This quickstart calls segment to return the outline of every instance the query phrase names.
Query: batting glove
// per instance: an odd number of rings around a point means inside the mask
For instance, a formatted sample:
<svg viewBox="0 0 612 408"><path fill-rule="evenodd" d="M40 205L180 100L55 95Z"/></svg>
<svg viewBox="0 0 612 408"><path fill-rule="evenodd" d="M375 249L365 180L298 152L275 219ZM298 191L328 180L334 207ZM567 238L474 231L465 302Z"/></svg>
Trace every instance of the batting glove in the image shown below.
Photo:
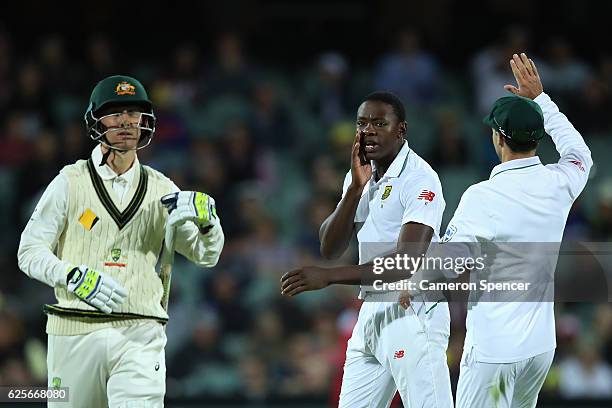
<svg viewBox="0 0 612 408"><path fill-rule="evenodd" d="M113 311L117 311L119 307L125 300L127 296L126 290L113 279L109 276L104 275L102 272L91 269L84 265L72 268L67 277L67 289L85 302L105 313L109 314Z"/></svg>
<svg viewBox="0 0 612 408"><path fill-rule="evenodd" d="M173 227L182 225L188 221L194 222L198 227L202 233L206 233L215 225L219 224L219 219L216 212L215 200L205 193L188 191L182 191L164 196L161 200L168 210L170 214L168 220L168 224Z"/></svg>

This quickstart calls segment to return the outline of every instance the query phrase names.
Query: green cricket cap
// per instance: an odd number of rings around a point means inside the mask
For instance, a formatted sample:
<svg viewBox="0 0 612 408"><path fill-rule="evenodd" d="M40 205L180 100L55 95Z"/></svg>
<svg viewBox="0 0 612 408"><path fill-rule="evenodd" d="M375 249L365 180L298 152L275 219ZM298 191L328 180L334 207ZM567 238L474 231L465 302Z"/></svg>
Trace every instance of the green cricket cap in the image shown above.
<svg viewBox="0 0 612 408"><path fill-rule="evenodd" d="M545 135L543 114L539 105L532 100L521 96L514 95L500 98L495 102L489 114L482 119L485 124L498 131L504 136L519 144L524 144L540 140Z"/></svg>

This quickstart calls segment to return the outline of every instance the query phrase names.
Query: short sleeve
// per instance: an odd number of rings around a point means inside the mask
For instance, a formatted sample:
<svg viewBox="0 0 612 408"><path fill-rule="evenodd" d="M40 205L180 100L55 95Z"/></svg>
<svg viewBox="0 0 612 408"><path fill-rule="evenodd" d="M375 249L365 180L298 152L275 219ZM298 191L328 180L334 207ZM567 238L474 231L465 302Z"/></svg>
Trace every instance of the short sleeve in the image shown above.
<svg viewBox="0 0 612 408"><path fill-rule="evenodd" d="M364 222L368 214L368 206L367 200L365 200L363 194L357 208L354 220L355 223L360 223ZM340 206L340 203L344 198L352 180L351 171L349 170L346 175L343 183L342 196L336 207Z"/></svg>
<svg viewBox="0 0 612 408"><path fill-rule="evenodd" d="M466 242L464 243L478 242L482 240L492 241L495 235L495 229L494 220L485 207L487 201L483 199L484 191L474 186L472 186L465 191L441 241L442 243L451 242Z"/></svg>
<svg viewBox="0 0 612 408"><path fill-rule="evenodd" d="M352 180L351 173L352 172L348 171L344 179L342 190L342 194L341 199L338 203L338 206L340 202L344 197Z"/></svg>
<svg viewBox="0 0 612 408"><path fill-rule="evenodd" d="M435 174L428 177L419 179L416 183L405 184L402 190L402 203L404 206L404 211L402 217L402 225L411 222L427 225L433 228L438 235L443 214L445 207L445 203L440 182Z"/></svg>

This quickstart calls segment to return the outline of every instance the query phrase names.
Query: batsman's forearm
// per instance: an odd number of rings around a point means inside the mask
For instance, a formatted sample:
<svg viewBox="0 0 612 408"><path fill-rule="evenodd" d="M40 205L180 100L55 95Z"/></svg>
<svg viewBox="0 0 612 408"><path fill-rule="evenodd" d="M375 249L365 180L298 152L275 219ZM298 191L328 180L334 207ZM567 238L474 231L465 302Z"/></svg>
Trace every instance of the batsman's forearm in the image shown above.
<svg viewBox="0 0 612 408"><path fill-rule="evenodd" d="M52 287L66 286L66 277L71 264L57 258L48 247L41 243L37 243L22 237L18 251L18 266L26 275L42 282Z"/></svg>
<svg viewBox="0 0 612 408"><path fill-rule="evenodd" d="M341 256L347 248L353 235L355 215L363 188L353 188L349 187L343 199L333 213L325 220L321 226L319 235L320 237L320 251L322 256L327 259L335 259Z"/></svg>
<svg viewBox="0 0 612 408"><path fill-rule="evenodd" d="M61 172L50 183L37 205L35 210L22 233L17 254L19 268L27 275L52 287L65 286L67 271L72 265L68 261L59 259L52 250L57 246L61 235L65 228L67 221L68 204L67 200L69 187L67 177Z"/></svg>
<svg viewBox="0 0 612 408"><path fill-rule="evenodd" d="M176 234L176 251L183 255L196 265L204 267L211 267L216 266L224 245L224 234L220 224L216 225L209 231L205 234L201 234L195 224L191 222L187 222L178 228Z"/></svg>

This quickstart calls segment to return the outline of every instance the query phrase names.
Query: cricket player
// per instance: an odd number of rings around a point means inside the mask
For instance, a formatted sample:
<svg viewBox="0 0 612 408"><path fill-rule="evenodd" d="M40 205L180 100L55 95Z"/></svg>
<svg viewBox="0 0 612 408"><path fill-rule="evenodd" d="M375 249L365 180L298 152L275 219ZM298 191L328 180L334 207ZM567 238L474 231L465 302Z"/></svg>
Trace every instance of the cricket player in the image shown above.
<svg viewBox="0 0 612 408"><path fill-rule="evenodd" d="M359 298L364 299L356 325L348 344L339 404L340 407L389 407L398 389L405 407L453 407L452 394L446 356L450 327L449 305L442 303L433 306L424 302L413 302L407 311L397 303L397 298L387 297L385 292L369 286L373 259L394 252L411 252L412 257L424 253L432 240L436 241L445 205L440 182L434 170L410 148L406 139L405 111L401 101L391 93L378 92L368 95L358 109L355 140L353 145L351 167L344 181L342 198L334 212L325 220L320 229L321 253L327 259L338 258L346 249L354 233L359 243L359 266L328 268L306 267L286 273L281 279L282 294L292 296L304 291L320 289L330 284L362 284ZM389 280L398 281L402 272Z"/></svg>
<svg viewBox="0 0 612 408"><path fill-rule="evenodd" d="M515 269L511 274L527 271L542 274L549 273L529 252L526 246L515 243L530 243L535 252L543 252L547 247L537 243L560 243L570 208L585 186L592 163L590 151L580 135L543 89L535 64L523 53L512 57L510 65L519 87L505 85L506 89L515 95L497 99L484 121L492 130L492 140L501 163L492 169L490 179L472 186L466 190L442 240L446 243L469 243L492 244L498 253L491 266L490 276L506 276L500 260L511 259L514 264L526 255L537 264ZM538 395L552 362L556 345L553 300L545 297L542 302L527 297L525 301L493 302L470 302L467 318L467 330L460 370L457 397L457 408L479 407L516 408L536 407ZM536 154L538 143L546 133L550 135L560 155L560 160L555 164L543 165ZM556 256L550 266L553 277Z"/></svg>
<svg viewBox="0 0 612 408"><path fill-rule="evenodd" d="M89 158L64 167L45 190L22 234L18 252L19 267L27 275L54 288L58 304L46 305L48 342L48 383L50 387L69 387L69 403L49 403L49 406L74 407L162 407L165 391L165 325L169 316L161 304L164 288L155 268L167 228L175 228L175 249L193 262L204 267L213 267L218 260L224 243L224 236L212 197L200 192L182 191L161 173L139 162L136 151L150 144L155 130L155 118L152 105L142 84L134 78L126 76L110 76L98 83L92 91L85 117L87 132L97 144ZM160 200L164 195L172 210L170 214Z"/></svg>

